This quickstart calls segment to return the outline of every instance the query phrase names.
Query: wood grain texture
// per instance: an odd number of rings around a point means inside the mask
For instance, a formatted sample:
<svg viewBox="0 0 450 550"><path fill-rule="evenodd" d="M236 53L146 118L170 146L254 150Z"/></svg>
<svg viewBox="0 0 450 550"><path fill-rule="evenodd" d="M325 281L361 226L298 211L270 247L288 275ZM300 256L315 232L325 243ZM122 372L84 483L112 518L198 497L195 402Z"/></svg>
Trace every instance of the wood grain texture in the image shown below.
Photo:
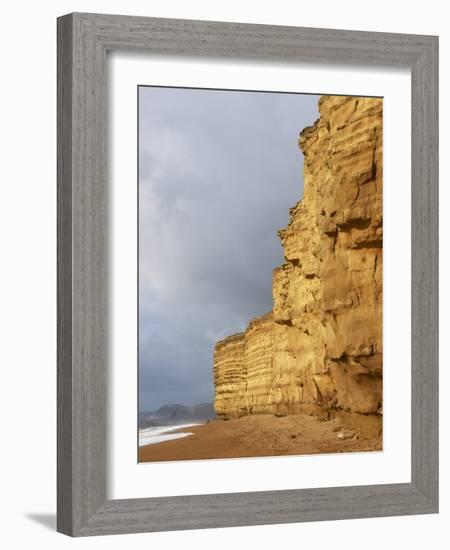
<svg viewBox="0 0 450 550"><path fill-rule="evenodd" d="M57 189L58 219L57 224L57 276L58 280L57 303L58 322L57 327L57 390L58 394L57 415L58 436L57 455L57 529L64 532L69 532L72 524L72 503L73 499L72 482L72 447L71 434L72 412L72 294L71 290L72 270L71 252L72 244L71 220L72 216L71 172L72 168L72 103L71 99L72 79L72 19L69 17L58 20L58 55L57 60L58 110L57 144L58 142L57 171L58 182Z"/></svg>
<svg viewBox="0 0 450 550"><path fill-rule="evenodd" d="M58 531L74 536L282 523L437 512L438 505L438 171L438 37L335 30L88 14L71 14L58 19ZM412 76L412 468L412 483L401 484L122 500L107 501L106 413L108 357L108 186L106 170L106 52L112 49L131 49L141 52L163 53L181 56L222 56L237 60L243 59L340 64L359 64L410 67Z"/></svg>
<svg viewBox="0 0 450 550"><path fill-rule="evenodd" d="M438 126L438 43L436 39L422 53L412 67L412 225L411 229L412 273L411 355L412 361L412 479L416 488L431 499L437 511L438 507L438 427L438 313L439 309L438 286Z"/></svg>

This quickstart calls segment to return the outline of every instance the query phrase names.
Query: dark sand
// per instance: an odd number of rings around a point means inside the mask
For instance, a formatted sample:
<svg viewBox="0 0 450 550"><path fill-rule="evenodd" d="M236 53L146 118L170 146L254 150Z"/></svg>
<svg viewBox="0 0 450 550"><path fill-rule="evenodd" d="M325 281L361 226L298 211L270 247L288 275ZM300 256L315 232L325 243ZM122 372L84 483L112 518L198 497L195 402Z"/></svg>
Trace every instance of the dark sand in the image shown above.
<svg viewBox="0 0 450 550"><path fill-rule="evenodd" d="M338 437L342 425L338 419L324 421L312 416L302 415L291 415L280 417L269 415L254 415L228 421L216 420L203 425L180 429L179 432L189 432L194 435L178 439L141 447L139 451L139 462L148 462L178 460L189 460L213 458L231 458L288 455L295 455L363 451L382 451L381 437L364 436L357 432L353 438L341 440Z"/></svg>

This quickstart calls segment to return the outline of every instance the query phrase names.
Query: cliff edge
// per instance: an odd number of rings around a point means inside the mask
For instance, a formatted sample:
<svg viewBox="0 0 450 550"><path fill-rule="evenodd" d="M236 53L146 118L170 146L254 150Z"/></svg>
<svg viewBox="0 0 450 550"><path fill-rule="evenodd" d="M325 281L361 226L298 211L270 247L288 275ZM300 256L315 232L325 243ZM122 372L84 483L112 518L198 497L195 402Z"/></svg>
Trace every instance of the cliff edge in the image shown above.
<svg viewBox="0 0 450 550"><path fill-rule="evenodd" d="M215 411L219 418L226 419L261 413L281 415L303 413L319 415L337 412L378 417L382 407L382 99L324 95L319 102L320 119L300 133L299 145L304 155L304 196L290 212L290 222L279 234L284 251L285 263L273 271L273 311L251 322L245 332L233 335L216 344L214 354Z"/></svg>

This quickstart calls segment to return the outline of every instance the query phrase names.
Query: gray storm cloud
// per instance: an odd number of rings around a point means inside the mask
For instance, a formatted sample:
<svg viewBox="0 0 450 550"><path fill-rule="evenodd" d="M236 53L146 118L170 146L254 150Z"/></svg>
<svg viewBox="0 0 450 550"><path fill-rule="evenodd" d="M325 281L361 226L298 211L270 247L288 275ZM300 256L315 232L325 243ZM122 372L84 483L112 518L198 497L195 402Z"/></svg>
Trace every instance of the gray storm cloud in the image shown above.
<svg viewBox="0 0 450 550"><path fill-rule="evenodd" d="M288 209L300 199L303 193L303 160L297 144L299 132L317 119L317 96L311 95L147 87L139 87L139 393L140 411L152 410L166 403L194 404L213 400L212 357L215 342L227 335L244 329L250 319L269 311L272 306L272 269L283 262L282 249L276 232L288 223Z"/></svg>

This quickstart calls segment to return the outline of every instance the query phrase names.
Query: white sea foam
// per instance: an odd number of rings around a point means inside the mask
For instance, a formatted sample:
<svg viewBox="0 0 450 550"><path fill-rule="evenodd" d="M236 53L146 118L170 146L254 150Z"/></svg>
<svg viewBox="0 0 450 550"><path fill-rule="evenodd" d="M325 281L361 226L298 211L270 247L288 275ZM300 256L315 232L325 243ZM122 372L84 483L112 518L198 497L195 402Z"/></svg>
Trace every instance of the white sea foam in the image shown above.
<svg viewBox="0 0 450 550"><path fill-rule="evenodd" d="M201 425L197 423L195 424L186 424L167 426L158 426L141 429L139 431L139 447L143 446L185 437L193 435L191 432L170 433L176 430L193 426Z"/></svg>

